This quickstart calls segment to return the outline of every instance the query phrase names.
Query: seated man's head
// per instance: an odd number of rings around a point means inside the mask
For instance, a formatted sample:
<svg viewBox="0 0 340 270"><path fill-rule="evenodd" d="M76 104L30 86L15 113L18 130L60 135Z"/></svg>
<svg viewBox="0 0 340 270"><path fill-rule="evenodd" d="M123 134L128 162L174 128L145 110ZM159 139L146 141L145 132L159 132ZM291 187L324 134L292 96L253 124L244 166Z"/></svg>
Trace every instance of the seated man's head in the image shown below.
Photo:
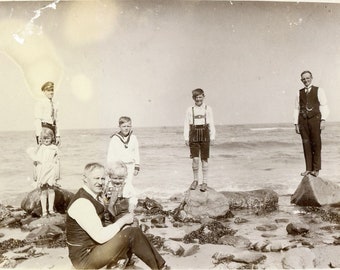
<svg viewBox="0 0 340 270"><path fill-rule="evenodd" d="M104 183L105 181L105 171L104 166L98 163L90 163L86 165L84 169L83 180L86 186L92 191L96 194L98 194L102 192Z"/></svg>

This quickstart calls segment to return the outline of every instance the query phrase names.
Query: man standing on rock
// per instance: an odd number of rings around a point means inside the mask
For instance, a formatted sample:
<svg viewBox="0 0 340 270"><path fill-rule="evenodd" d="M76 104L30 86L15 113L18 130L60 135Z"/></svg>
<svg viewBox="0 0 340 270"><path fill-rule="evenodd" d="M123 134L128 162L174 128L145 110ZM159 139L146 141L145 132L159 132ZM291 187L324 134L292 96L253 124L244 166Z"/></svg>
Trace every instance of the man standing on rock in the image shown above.
<svg viewBox="0 0 340 270"><path fill-rule="evenodd" d="M310 174L316 177L319 175L319 170L321 170L321 132L325 127L325 122L329 114L329 110L325 93L322 88L312 85L312 81L313 77L311 71L303 71L301 74L301 80L305 87L299 90L295 102L294 119L295 129L296 133L301 135L304 153L306 167L306 171L301 173L302 177Z"/></svg>
<svg viewBox="0 0 340 270"><path fill-rule="evenodd" d="M52 130L54 134L54 143L58 146L60 143L60 139L59 128L57 118L58 111L57 104L53 101L54 93L54 83L49 81L42 85L41 90L43 93L43 98L38 101L35 106L35 113L34 111L35 119L35 131L37 144L41 143L40 133L41 135L42 128L48 128Z"/></svg>

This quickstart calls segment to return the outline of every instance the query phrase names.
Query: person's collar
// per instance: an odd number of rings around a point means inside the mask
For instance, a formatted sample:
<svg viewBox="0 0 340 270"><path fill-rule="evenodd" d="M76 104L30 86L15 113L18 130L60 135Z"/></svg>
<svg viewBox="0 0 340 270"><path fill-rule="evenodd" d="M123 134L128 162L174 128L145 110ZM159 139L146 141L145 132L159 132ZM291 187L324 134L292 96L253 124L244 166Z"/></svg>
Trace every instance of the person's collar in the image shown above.
<svg viewBox="0 0 340 270"><path fill-rule="evenodd" d="M97 198L97 194L95 194L89 187L84 184L82 188L92 196L92 197L96 199Z"/></svg>
<svg viewBox="0 0 340 270"><path fill-rule="evenodd" d="M51 99L45 95L44 94L44 98L50 102L51 101L53 101L53 98Z"/></svg>
<svg viewBox="0 0 340 270"><path fill-rule="evenodd" d="M194 107L200 108L204 108L205 107L205 103L203 101L202 105L198 106L197 106L195 102Z"/></svg>
<svg viewBox="0 0 340 270"><path fill-rule="evenodd" d="M132 131L131 129L127 135L124 135L120 130L118 133L121 137L125 138L129 136L132 132Z"/></svg>

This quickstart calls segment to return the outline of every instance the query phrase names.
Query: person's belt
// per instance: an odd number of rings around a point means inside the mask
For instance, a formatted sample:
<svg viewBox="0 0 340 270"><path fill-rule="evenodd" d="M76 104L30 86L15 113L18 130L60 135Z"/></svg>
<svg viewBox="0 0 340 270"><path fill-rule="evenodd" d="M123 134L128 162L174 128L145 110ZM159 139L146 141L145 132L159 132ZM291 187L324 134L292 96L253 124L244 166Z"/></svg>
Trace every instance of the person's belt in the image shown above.
<svg viewBox="0 0 340 270"><path fill-rule="evenodd" d="M204 124L206 125L191 125L194 126L196 128L203 128L207 126L209 124Z"/></svg>

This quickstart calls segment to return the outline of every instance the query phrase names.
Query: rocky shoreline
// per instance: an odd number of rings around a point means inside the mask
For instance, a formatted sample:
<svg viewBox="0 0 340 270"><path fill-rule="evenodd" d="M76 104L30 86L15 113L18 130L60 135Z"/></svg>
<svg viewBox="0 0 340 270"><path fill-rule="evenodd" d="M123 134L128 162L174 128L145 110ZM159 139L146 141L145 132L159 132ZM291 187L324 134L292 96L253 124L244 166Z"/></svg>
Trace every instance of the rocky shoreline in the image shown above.
<svg viewBox="0 0 340 270"><path fill-rule="evenodd" d="M172 269L205 269L218 267L220 269L267 269L340 268L340 208L325 206L298 206L290 204L290 196L278 196L273 190L263 190L244 192L217 192L210 188L204 195L198 191L187 191L182 194L176 194L164 202L148 198L140 199L135 213L140 227L164 257ZM0 268L34 268L33 265L45 268L72 267L68 258L64 232L65 214L60 212L55 216L41 219L38 214L18 207L0 205L0 228L6 228L7 232L0 235L4 240L0 242ZM134 258L134 265L129 266L130 269L144 269L145 265L137 258ZM13 235L21 235L17 240Z"/></svg>

